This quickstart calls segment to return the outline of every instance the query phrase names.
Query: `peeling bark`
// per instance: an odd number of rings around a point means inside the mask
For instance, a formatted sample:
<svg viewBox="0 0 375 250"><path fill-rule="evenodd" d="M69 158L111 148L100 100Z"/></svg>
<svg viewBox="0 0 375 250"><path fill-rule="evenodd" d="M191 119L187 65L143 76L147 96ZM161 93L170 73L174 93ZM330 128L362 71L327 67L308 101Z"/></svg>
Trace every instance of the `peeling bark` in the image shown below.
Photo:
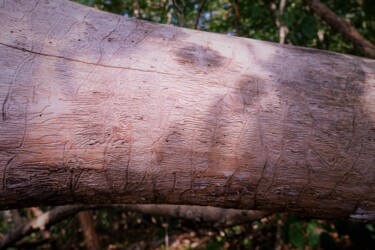
<svg viewBox="0 0 375 250"><path fill-rule="evenodd" d="M47 205L69 204L158 203L207 205L231 208L291 211L307 216L330 218L342 218L375 219L375 213L375 154L375 61L351 56L190 30L135 20L103 12L67 1L3 1L0 5L0 168L0 209Z"/></svg>

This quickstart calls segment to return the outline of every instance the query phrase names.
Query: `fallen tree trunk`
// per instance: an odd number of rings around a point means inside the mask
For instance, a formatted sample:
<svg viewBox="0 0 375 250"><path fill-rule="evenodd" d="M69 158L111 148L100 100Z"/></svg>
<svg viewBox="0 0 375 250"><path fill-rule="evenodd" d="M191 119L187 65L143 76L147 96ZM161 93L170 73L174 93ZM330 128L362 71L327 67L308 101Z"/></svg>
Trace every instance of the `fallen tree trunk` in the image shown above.
<svg viewBox="0 0 375 250"><path fill-rule="evenodd" d="M3 1L0 10L0 109L0 208L5 209L32 206L65 204L152 203L207 205L231 208L291 211L305 215L329 218L344 218L375 219L375 213L375 124L375 61L356 57L190 30L129 19L61 0L43 2L33 1Z"/></svg>

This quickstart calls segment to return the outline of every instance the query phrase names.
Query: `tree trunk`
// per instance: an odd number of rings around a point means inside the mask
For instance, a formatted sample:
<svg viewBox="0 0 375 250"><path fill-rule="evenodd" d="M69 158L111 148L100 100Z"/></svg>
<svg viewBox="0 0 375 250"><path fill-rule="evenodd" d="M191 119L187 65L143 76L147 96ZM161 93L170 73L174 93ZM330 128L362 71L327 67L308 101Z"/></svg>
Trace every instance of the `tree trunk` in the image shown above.
<svg viewBox="0 0 375 250"><path fill-rule="evenodd" d="M34 206L83 203L89 204L110 203L153 203L207 205L233 208L296 212L307 216L375 219L375 61L356 57L215 34L144 22L106 13L67 1L8 1L0 1L0 163L0 209Z"/></svg>
<svg viewBox="0 0 375 250"><path fill-rule="evenodd" d="M98 237L96 233L95 228L92 211L88 210L89 211L80 211L77 215L79 219L82 230L84 235L86 247L86 249L91 250L97 250L101 249Z"/></svg>

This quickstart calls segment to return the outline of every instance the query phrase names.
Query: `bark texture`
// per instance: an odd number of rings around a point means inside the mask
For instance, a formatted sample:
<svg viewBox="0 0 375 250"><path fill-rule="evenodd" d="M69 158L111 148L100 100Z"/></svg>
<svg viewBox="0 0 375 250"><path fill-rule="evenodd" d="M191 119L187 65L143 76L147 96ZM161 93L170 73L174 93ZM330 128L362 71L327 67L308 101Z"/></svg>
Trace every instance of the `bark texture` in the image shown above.
<svg viewBox="0 0 375 250"><path fill-rule="evenodd" d="M306 216L375 219L375 61L356 57L221 35L149 23L106 13L63 0L47 1L7 1L0 2L0 209L33 206L84 203L155 203L207 205L234 208L297 212Z"/></svg>

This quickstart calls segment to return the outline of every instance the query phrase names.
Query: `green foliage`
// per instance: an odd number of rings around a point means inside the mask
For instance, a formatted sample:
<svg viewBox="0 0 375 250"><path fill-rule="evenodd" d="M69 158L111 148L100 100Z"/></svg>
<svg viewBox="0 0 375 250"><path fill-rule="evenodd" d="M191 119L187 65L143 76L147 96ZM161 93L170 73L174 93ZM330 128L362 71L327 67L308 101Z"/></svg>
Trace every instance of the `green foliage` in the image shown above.
<svg viewBox="0 0 375 250"><path fill-rule="evenodd" d="M353 249L375 249L375 228L374 224L343 221L342 220L334 221L329 221L312 219L308 221L293 215L290 215L285 218L282 230L283 234L283 240L286 245L291 244L293 248L304 249L306 248L311 249L344 249L348 248Z"/></svg>
<svg viewBox="0 0 375 250"><path fill-rule="evenodd" d="M289 228L289 239L292 244L300 249L304 249L305 245L305 238L301 223L294 223L296 224L292 224Z"/></svg>
<svg viewBox="0 0 375 250"><path fill-rule="evenodd" d="M318 230L320 226L317 220L311 220L308 224L306 230L306 231L308 235L308 245L309 245L311 249L315 249L319 246L320 242L320 235L318 231L316 230Z"/></svg>

